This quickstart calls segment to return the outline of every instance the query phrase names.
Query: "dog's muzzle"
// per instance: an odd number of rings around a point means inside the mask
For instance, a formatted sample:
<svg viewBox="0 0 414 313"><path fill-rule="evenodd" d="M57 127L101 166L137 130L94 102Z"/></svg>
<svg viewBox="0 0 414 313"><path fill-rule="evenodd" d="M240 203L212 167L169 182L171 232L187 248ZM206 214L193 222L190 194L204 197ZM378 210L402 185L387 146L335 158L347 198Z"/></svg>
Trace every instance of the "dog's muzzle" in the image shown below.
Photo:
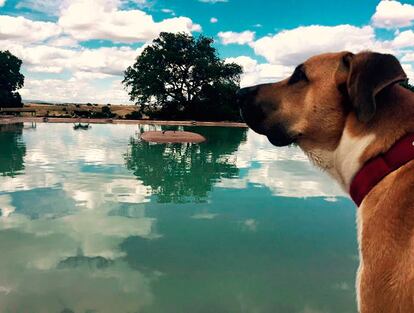
<svg viewBox="0 0 414 313"><path fill-rule="evenodd" d="M263 111L262 106L256 99L260 86L241 88L237 93L237 99L242 118L251 129L262 135L266 135L271 143L276 146L284 146L292 144L295 140L294 137L290 136L282 122L278 123L274 123L271 125L265 126L266 119L266 115Z"/></svg>
<svg viewBox="0 0 414 313"><path fill-rule="evenodd" d="M255 131L260 134L265 134L264 129L261 128L261 123L265 120L265 116L263 111L260 106L255 99L259 90L259 86L255 86L253 87L249 87L240 89L237 93L237 99L240 110L241 115L246 124Z"/></svg>

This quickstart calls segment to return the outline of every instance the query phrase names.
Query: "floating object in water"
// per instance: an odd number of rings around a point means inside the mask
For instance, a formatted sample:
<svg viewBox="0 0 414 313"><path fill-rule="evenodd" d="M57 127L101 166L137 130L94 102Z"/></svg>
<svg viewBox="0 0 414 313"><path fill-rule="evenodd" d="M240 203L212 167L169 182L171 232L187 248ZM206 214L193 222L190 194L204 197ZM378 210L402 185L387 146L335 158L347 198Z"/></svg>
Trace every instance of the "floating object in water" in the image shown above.
<svg viewBox="0 0 414 313"><path fill-rule="evenodd" d="M76 123L78 124L74 124L73 129L76 130L80 129L81 130L87 130L91 127L90 126L89 124Z"/></svg>
<svg viewBox="0 0 414 313"><path fill-rule="evenodd" d="M198 143L205 142L206 138L199 134L191 132L183 131L148 131L141 134L141 139L148 142L163 143Z"/></svg>

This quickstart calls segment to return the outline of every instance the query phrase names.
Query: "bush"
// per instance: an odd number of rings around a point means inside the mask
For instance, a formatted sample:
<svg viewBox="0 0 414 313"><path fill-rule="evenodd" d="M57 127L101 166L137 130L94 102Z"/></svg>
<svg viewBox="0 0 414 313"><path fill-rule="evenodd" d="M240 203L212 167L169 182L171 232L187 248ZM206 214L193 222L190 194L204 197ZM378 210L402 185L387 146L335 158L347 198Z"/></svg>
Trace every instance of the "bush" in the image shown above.
<svg viewBox="0 0 414 313"><path fill-rule="evenodd" d="M134 111L125 115L125 119L134 120L138 120L142 119L142 115L141 112L137 111Z"/></svg>

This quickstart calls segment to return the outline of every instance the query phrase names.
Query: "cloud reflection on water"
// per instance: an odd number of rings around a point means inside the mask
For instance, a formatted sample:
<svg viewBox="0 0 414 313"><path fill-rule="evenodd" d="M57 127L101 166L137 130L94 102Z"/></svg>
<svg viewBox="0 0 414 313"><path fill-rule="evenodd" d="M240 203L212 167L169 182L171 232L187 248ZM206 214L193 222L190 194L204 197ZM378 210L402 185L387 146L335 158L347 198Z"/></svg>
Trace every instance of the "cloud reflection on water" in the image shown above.
<svg viewBox="0 0 414 313"><path fill-rule="evenodd" d="M247 137L247 141L243 142L233 156L238 167L242 173L239 179L235 180L231 180L223 179L217 186L228 188L246 188L248 184L262 185L262 186L270 189L275 196L294 197L298 198L315 197L325 197L331 201L337 197L344 197L345 195L339 186L326 174L321 172L312 165L302 151L297 147L290 147L280 148L272 146L265 136L261 136L249 130Z"/></svg>
<svg viewBox="0 0 414 313"><path fill-rule="evenodd" d="M177 288L173 284L183 284L181 274L201 267L200 279L209 280L211 287L222 280L225 286L230 286L228 296L241 295L216 304L217 310L234 305L233 300L244 307L246 312L262 312L268 303L255 303L252 289L243 286L249 278L248 272L233 278L228 269L215 263L231 264L239 271L231 257L236 256L240 265L260 274L256 281L263 284L268 274L255 267L256 262L262 260L261 253L269 253L264 257L273 260L264 264L270 268L276 261L284 266L292 263L288 258L281 260L270 236L277 236L280 231L279 221L285 216L274 208L291 206L289 198L297 198L322 196L332 200L343 195L328 179L312 168L303 154L296 148L277 149L271 146L265 138L248 131L246 141L244 129L210 128L195 128L210 140L200 146L151 146L137 141L137 127L121 125L94 125L86 132L74 132L71 125L40 124L35 131L23 131L20 138L12 144L11 150L19 154L20 165L13 169L18 175L0 177L0 251L8 251L0 260L0 312L14 311L59 312L68 309L76 313L92 310L99 312L166 312L156 308L165 308L166 303L158 304L160 293L164 302ZM194 292L202 290L195 276L193 281L183 289ZM187 305L185 298L177 296L177 304ZM170 259L171 255L183 263L178 266ZM296 237L286 230L287 238L294 241ZM211 300L217 295L212 290L207 289ZM263 204L268 205L265 212L256 209ZM309 307L305 306L304 312L319 312ZM256 251L255 255L244 252L243 248ZM307 207L299 199L296 205ZM18 147L23 147L26 152L22 154ZM209 241L214 234L218 239ZM305 222L315 218L307 216ZM287 197L285 202L277 197ZM267 251L260 250L263 244ZM274 269L279 275L280 269Z"/></svg>
<svg viewBox="0 0 414 313"><path fill-rule="evenodd" d="M149 190L124 169L123 150L106 148L108 137L117 142L115 146L125 146L133 128L123 127L111 129L95 127L96 131L89 133L74 133L69 125L54 125L40 124L35 132L23 132L23 139L27 150L24 160L24 172L14 177L1 177L0 182L0 233L0 251L7 251L0 260L0 311L33 312L62 312L65 308L78 312L89 310L100 312L117 312L120 306L127 312L135 311L151 302L152 297L149 284L157 275L150 272L145 274L132 270L122 261L123 253L118 247L126 237L135 236L154 238L158 237L155 225L155 219L146 217L144 203L149 201ZM57 268L61 261L76 255L80 248L86 257L100 257L113 262L106 269L93 270L80 266L73 268ZM121 215L120 207L128 207L129 211L137 210L142 213L126 217ZM95 166L91 172L88 167ZM16 152L16 147L10 149ZM5 158L10 158L10 152ZM99 172L100 165L103 171Z"/></svg>

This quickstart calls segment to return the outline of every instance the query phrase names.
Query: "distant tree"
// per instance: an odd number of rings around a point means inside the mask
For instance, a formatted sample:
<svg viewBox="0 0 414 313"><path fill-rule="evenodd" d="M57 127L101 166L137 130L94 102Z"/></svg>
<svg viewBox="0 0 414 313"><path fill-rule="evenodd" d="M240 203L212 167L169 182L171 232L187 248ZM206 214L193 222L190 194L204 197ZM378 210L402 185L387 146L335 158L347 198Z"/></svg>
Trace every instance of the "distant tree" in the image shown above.
<svg viewBox="0 0 414 313"><path fill-rule="evenodd" d="M24 76L20 72L22 61L8 51L0 51L0 107L23 107L21 96L16 90L17 90L23 87L24 83Z"/></svg>
<svg viewBox="0 0 414 313"><path fill-rule="evenodd" d="M111 118L115 116L116 115L112 113L110 106L103 106L101 110L101 112L103 116L103 117L107 118Z"/></svg>
<svg viewBox="0 0 414 313"><path fill-rule="evenodd" d="M138 120L142 119L142 115L141 112L137 111L132 111L134 112L131 112L125 115L125 119L130 120Z"/></svg>
<svg viewBox="0 0 414 313"><path fill-rule="evenodd" d="M202 36L196 38L184 33L161 33L159 38L155 39L151 45L147 47L137 59L134 65L126 70L123 82L129 91L130 99L140 106L141 112L152 117L175 119L222 120L239 120L239 114L235 99L235 94L239 87L240 75L243 69L235 63L226 63L217 56L216 48L212 47L213 39Z"/></svg>
<svg viewBox="0 0 414 313"><path fill-rule="evenodd" d="M414 91L414 86L408 83L408 81L404 81L406 82L401 83L402 86L412 91L413 93Z"/></svg>

